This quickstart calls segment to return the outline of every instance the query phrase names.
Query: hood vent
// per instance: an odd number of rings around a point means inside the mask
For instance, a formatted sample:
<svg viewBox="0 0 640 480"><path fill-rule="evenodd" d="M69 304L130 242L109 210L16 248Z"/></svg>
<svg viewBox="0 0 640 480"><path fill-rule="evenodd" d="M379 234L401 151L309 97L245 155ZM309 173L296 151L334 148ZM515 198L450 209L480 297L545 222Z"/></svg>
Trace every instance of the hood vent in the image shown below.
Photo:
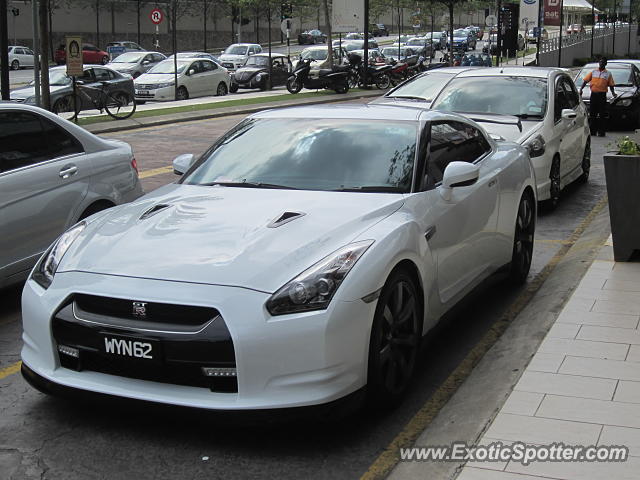
<svg viewBox="0 0 640 480"><path fill-rule="evenodd" d="M159 212L171 206L172 205L166 204L157 204L152 207L146 211L140 216L140 220L143 220L149 218Z"/></svg>
<svg viewBox="0 0 640 480"><path fill-rule="evenodd" d="M276 228L281 226L303 216L307 214L300 212L294 212L286 211L276 219L267 225L268 228Z"/></svg>

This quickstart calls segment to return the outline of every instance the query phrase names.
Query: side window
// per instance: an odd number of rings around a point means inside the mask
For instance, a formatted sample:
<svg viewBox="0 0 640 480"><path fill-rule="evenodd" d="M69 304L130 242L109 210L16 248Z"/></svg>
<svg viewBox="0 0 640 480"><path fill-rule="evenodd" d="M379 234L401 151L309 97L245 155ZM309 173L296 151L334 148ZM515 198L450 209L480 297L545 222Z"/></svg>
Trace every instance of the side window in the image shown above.
<svg viewBox="0 0 640 480"><path fill-rule="evenodd" d="M211 71L216 69L216 67L214 63L209 61L204 60L200 62L202 63L203 71L208 72L206 71Z"/></svg>
<svg viewBox="0 0 640 480"><path fill-rule="evenodd" d="M41 118L42 127L46 137L48 146L48 158L54 158L84 152L83 145L66 131L51 121L45 118Z"/></svg>
<svg viewBox="0 0 640 480"><path fill-rule="evenodd" d="M562 80L563 87L565 92L567 103L570 104L568 108L575 109L579 104L579 99L574 83L567 78L565 76Z"/></svg>
<svg viewBox="0 0 640 480"><path fill-rule="evenodd" d="M95 79L93 69L90 68L83 71L83 75L77 79L83 81L86 83L90 83L95 81Z"/></svg>
<svg viewBox="0 0 640 480"><path fill-rule="evenodd" d="M554 101L555 99L554 110L554 121L556 122L561 119L561 114L562 110L566 108L570 108L569 103L567 99L566 94L561 81L556 82Z"/></svg>
<svg viewBox="0 0 640 480"><path fill-rule="evenodd" d="M47 159L47 149L46 138L43 134L42 127L38 117L34 114L14 111L0 113L0 173L36 164Z"/></svg>
<svg viewBox="0 0 640 480"><path fill-rule="evenodd" d="M108 70L100 68L94 68L95 80L97 82L109 80L113 78Z"/></svg>
<svg viewBox="0 0 640 480"><path fill-rule="evenodd" d="M25 53L25 54L30 55L34 55L33 51L27 48L24 49Z"/></svg>
<svg viewBox="0 0 640 480"><path fill-rule="evenodd" d="M15 54L21 55L25 54L24 50L21 48L16 48L14 51Z"/></svg>
<svg viewBox="0 0 640 480"><path fill-rule="evenodd" d="M153 62L154 58L155 57L151 54L147 54L144 58L143 61L149 62Z"/></svg>
<svg viewBox="0 0 640 480"><path fill-rule="evenodd" d="M158 61L156 62L162 61L165 57L162 55L158 53L154 54L153 55L154 61Z"/></svg>

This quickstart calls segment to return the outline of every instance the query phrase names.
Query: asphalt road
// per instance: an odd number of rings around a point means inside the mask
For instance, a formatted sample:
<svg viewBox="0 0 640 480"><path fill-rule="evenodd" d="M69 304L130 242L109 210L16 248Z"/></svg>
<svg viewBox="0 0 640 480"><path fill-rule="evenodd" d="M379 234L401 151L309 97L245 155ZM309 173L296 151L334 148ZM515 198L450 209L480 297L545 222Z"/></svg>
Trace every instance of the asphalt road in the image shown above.
<svg viewBox="0 0 640 480"><path fill-rule="evenodd" d="M203 412L116 402L70 402L45 396L29 387L15 370L21 344L19 288L0 291L0 478L30 479L35 478L61 479L208 478L354 479L363 475L380 454L500 316L511 308L515 298L524 290L506 284L498 278L494 278L456 310L425 342L414 384L405 402L397 409L388 413L363 411L337 423L319 424L309 419L286 425L238 425ZM109 134L134 145L144 187L148 191L176 179L169 171L170 160L181 152L199 153L242 117L222 118ZM534 259L530 279L538 275L605 193L602 155L611 138L593 138L593 164L590 183L568 187L559 208L551 213L541 212L538 219Z"/></svg>

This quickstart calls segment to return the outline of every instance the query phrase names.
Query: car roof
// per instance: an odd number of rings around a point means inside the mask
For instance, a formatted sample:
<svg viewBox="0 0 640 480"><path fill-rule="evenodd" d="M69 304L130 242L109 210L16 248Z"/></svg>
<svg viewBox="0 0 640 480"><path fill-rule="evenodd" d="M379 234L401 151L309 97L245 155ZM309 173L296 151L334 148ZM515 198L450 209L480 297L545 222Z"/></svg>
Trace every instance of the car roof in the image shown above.
<svg viewBox="0 0 640 480"><path fill-rule="evenodd" d="M530 67L508 66L504 66L502 67L487 67L480 69L470 69L459 74L459 77L476 77L499 76L519 76L524 77L547 78L553 74L563 72L563 70L555 67Z"/></svg>

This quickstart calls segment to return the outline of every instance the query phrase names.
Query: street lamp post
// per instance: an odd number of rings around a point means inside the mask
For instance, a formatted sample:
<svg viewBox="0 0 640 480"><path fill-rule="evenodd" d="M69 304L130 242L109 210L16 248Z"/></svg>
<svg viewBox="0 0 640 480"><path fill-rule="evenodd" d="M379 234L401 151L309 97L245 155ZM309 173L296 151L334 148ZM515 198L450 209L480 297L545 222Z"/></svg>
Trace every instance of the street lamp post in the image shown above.
<svg viewBox="0 0 640 480"><path fill-rule="evenodd" d="M592 0L591 9L592 24L591 37L591 53L590 55L593 60L594 41L595 21L595 0Z"/></svg>

